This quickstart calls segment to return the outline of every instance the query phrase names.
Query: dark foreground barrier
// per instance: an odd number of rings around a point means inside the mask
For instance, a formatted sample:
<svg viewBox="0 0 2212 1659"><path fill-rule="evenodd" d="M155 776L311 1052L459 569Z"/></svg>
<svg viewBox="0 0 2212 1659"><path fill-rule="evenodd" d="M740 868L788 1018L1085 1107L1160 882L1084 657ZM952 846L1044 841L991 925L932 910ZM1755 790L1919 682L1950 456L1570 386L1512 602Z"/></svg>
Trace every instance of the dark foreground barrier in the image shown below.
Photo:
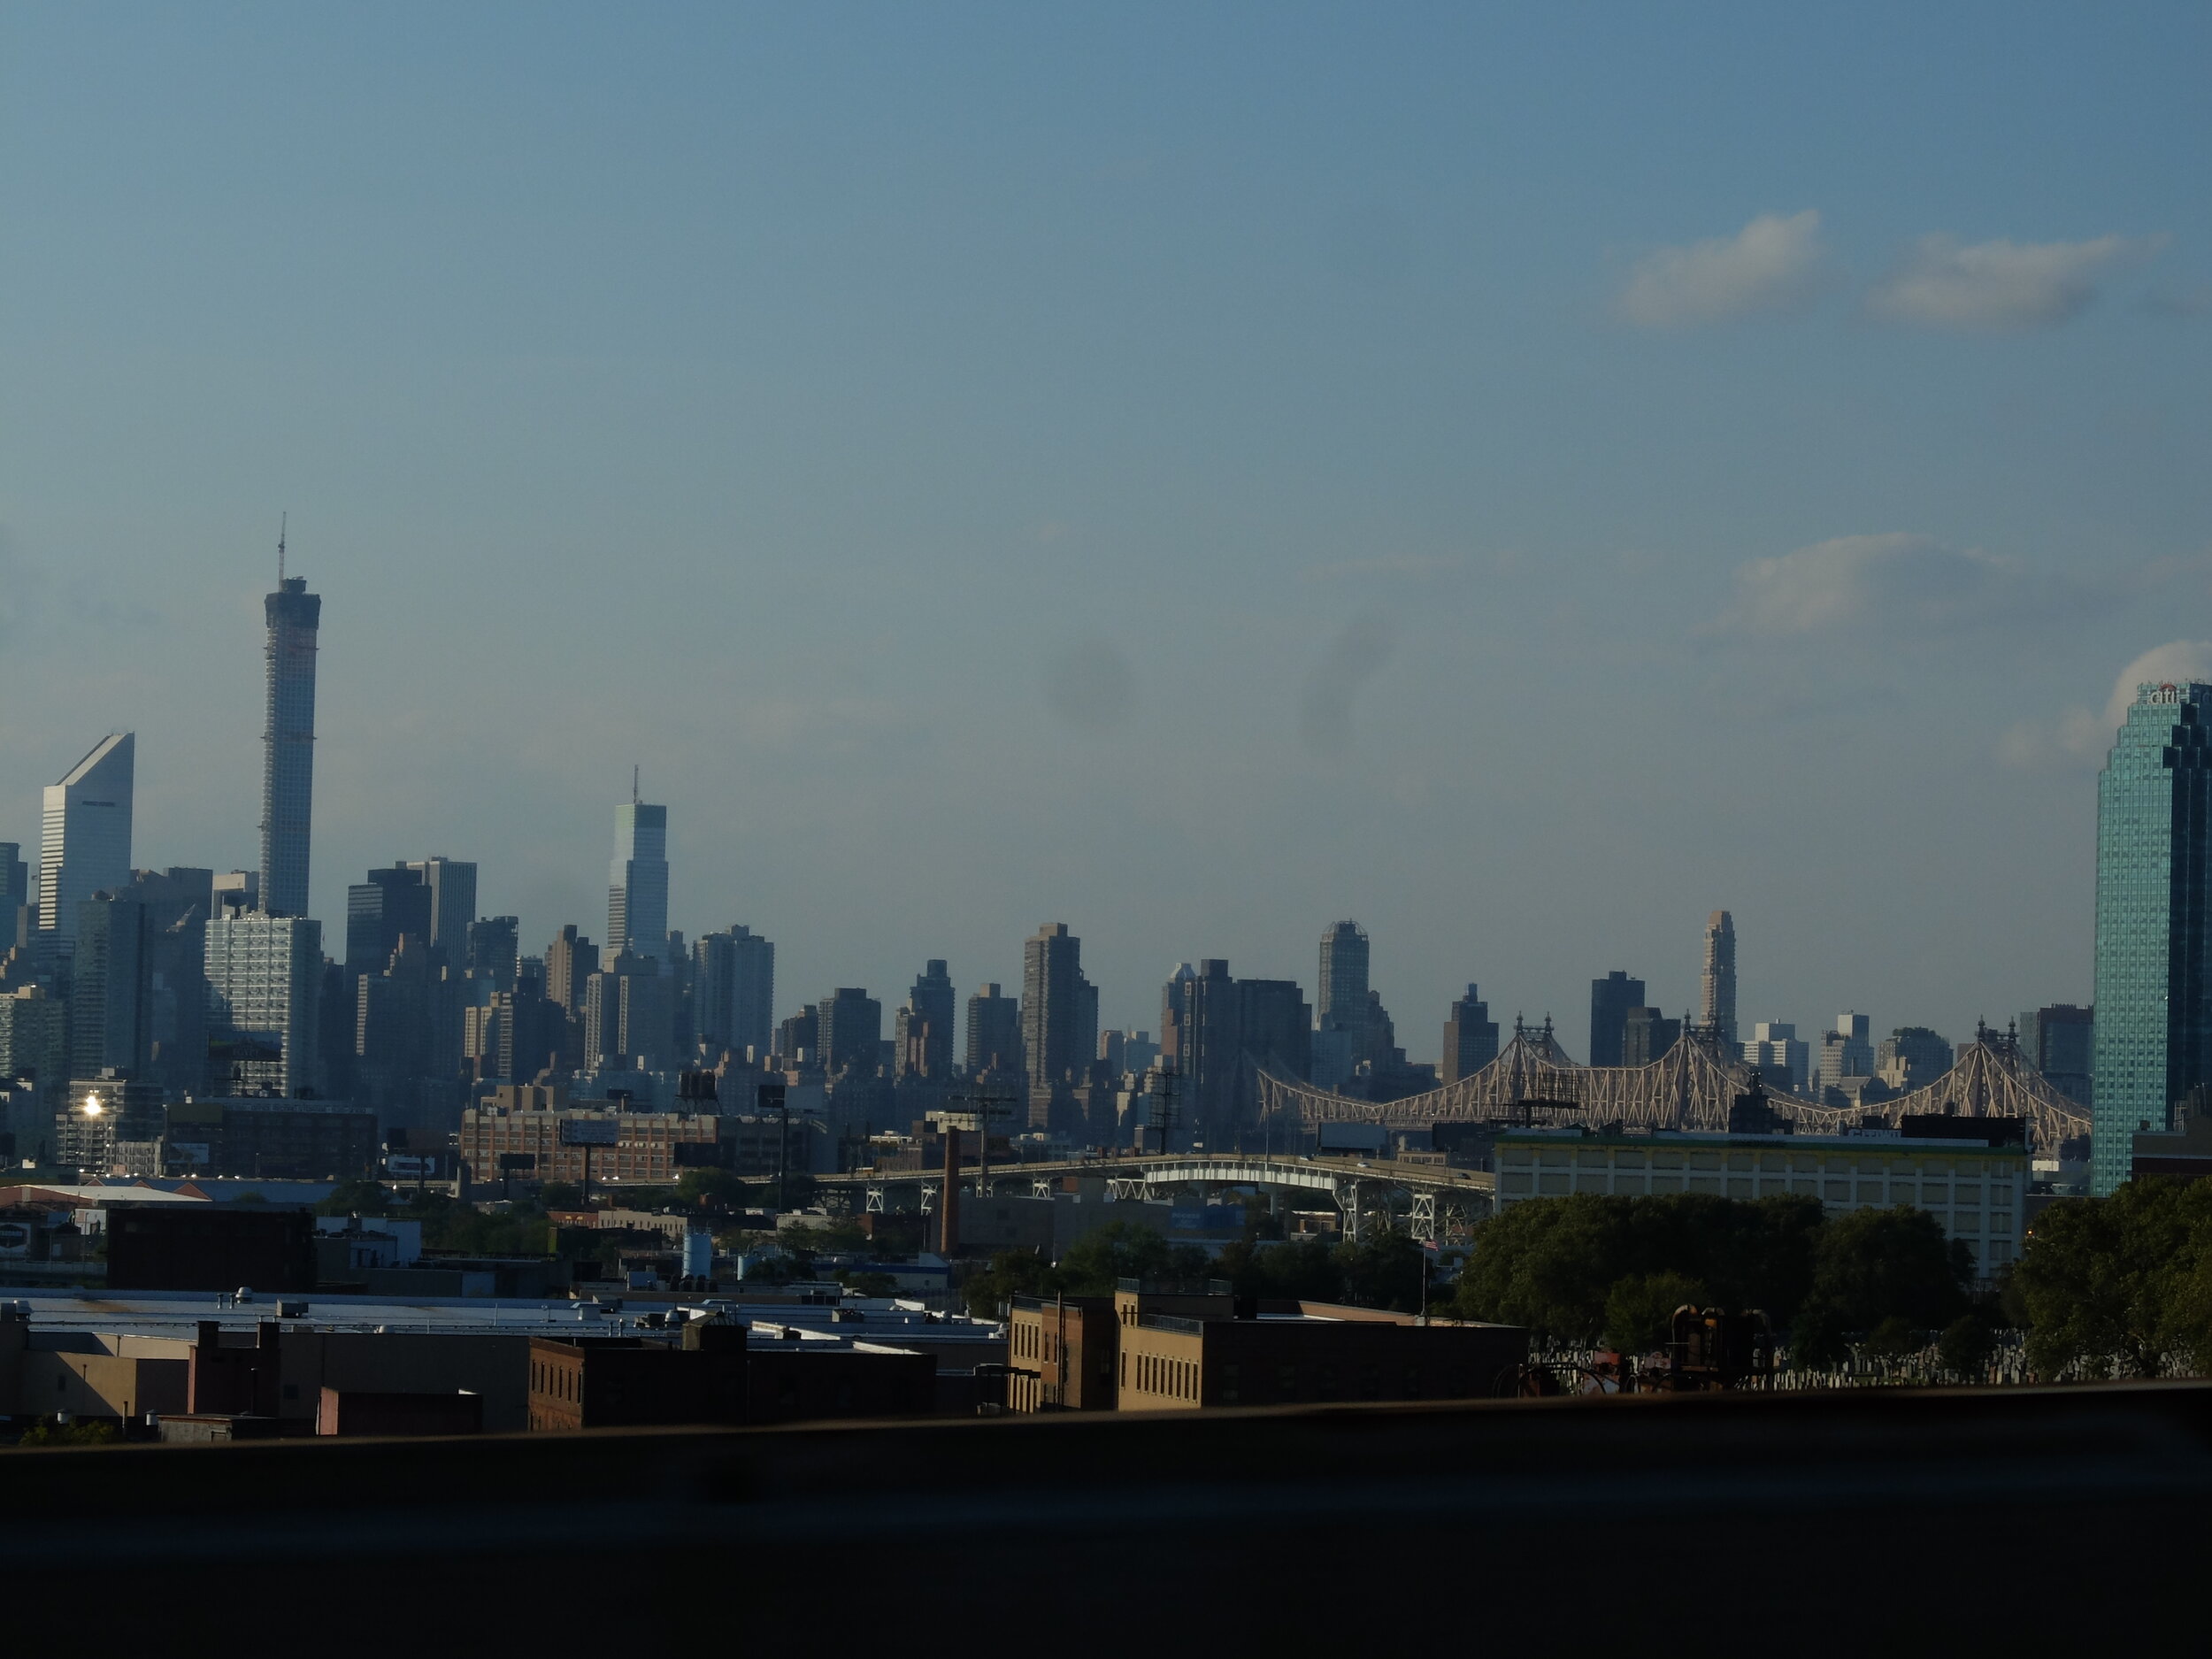
<svg viewBox="0 0 2212 1659"><path fill-rule="evenodd" d="M436 1653L532 1640L786 1640L924 1652L1041 1643L1055 1653L1314 1652L1325 1642L1364 1654L1409 1638L1700 1652L2008 1650L2070 1641L2100 1652L2196 1612L2193 1543L2212 1483L2212 1384L2152 1384L2065 1389L1902 1390L1057 1417L712 1432L637 1431L410 1441L332 1440L0 1454L0 1556L10 1567L9 1632L138 1642L224 1631L322 1655L416 1644Z"/></svg>

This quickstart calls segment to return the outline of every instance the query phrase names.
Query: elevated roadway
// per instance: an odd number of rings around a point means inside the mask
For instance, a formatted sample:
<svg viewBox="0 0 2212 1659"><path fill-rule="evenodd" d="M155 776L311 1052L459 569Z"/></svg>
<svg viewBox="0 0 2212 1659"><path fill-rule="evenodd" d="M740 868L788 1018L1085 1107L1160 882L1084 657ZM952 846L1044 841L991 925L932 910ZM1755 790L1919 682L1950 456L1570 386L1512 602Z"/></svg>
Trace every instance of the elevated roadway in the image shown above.
<svg viewBox="0 0 2212 1659"><path fill-rule="evenodd" d="M1089 1178L1103 1182L1105 1200L1159 1200L1179 1191L1240 1187L1318 1191L1333 1198L1342 1216L1346 1237L1356 1241L1372 1227L1395 1225L1394 1194L1406 1195L1406 1226L1417 1239L1432 1239L1489 1213L1494 1186L1494 1174L1429 1162L1240 1153L1155 1155L1122 1154L993 1166L985 1178L987 1192L1047 1194L1063 1177ZM872 1211L911 1208L933 1212L942 1171L861 1170L847 1176L818 1178L818 1187ZM974 1192L979 1172L972 1165L960 1171L963 1190Z"/></svg>

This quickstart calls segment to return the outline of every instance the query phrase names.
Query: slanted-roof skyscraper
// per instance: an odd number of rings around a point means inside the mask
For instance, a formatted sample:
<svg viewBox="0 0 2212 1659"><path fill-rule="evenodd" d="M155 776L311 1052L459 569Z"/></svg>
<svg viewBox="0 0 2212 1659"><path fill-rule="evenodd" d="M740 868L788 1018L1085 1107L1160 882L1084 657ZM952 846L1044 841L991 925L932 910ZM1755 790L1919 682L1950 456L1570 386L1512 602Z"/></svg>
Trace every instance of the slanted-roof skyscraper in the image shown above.
<svg viewBox="0 0 2212 1659"><path fill-rule="evenodd" d="M2091 1190L2107 1195L2131 1178L2134 1133L2170 1128L2173 1104L2194 1087L2212 1079L2212 684L2141 684L2099 778Z"/></svg>
<svg viewBox="0 0 2212 1659"><path fill-rule="evenodd" d="M78 933L78 905L98 891L119 891L130 881L134 761L134 734L126 733L107 736L58 782L45 788L39 895L40 928L73 943Z"/></svg>
<svg viewBox="0 0 2212 1659"><path fill-rule="evenodd" d="M1709 914L1705 932L1700 1022L1716 1033L1727 1052L1734 1052L1737 1024L1736 938L1730 911L1717 910Z"/></svg>
<svg viewBox="0 0 2212 1659"><path fill-rule="evenodd" d="M618 807L616 841L610 878L609 936L603 949L609 960L625 951L661 964L668 953L667 925L669 868L666 857L667 807L642 803L634 799Z"/></svg>
<svg viewBox="0 0 2212 1659"><path fill-rule="evenodd" d="M264 778L261 828L260 892L264 910L276 916L305 916L308 910L316 684L320 597L307 591L305 580L283 575L283 540L280 537L278 590L265 596L266 670Z"/></svg>

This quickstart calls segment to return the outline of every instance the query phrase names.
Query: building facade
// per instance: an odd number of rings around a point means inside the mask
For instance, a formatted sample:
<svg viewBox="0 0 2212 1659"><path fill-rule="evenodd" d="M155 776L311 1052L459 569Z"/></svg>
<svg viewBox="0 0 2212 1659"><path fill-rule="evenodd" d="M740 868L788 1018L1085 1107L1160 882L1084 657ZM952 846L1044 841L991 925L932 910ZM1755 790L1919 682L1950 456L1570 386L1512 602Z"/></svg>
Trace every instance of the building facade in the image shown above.
<svg viewBox="0 0 2212 1659"><path fill-rule="evenodd" d="M1834 1136L1744 1135L1690 1132L1634 1133L1586 1132L1578 1128L1502 1131L1494 1141L1497 1207L1571 1194L1609 1194L1639 1196L1687 1193L1747 1200L1792 1193L1819 1198L1830 1214L1903 1204L1926 1210L1943 1224L1947 1237L1966 1242L1982 1278L1992 1278L2017 1258L2023 1240L2029 1155L2024 1144L1997 1144L1999 1126L2014 1120L1989 1119L1989 1141L1913 1138L1888 1129Z"/></svg>
<svg viewBox="0 0 2212 1659"><path fill-rule="evenodd" d="M693 999L697 1037L710 1056L726 1049L741 1055L749 1050L757 1060L765 1061L773 1041L774 944L742 925L733 925L725 930L703 935L693 946Z"/></svg>
<svg viewBox="0 0 2212 1659"><path fill-rule="evenodd" d="M2140 685L2099 779L2092 1192L2107 1194L2128 1179L2133 1134L2171 1128L2174 1103L2212 1076L2212 744L2206 736L2212 684Z"/></svg>
<svg viewBox="0 0 2212 1659"><path fill-rule="evenodd" d="M1447 1084L1472 1075L1496 1058L1500 1048L1499 1026L1491 1018L1476 984L1469 983L1464 996L1453 1002L1444 1030L1443 1052L1438 1080Z"/></svg>
<svg viewBox="0 0 2212 1659"><path fill-rule="evenodd" d="M999 983L987 983L968 999L965 1014L964 1066L972 1076L994 1069L1025 1070L1020 1002L1002 995Z"/></svg>
<svg viewBox="0 0 2212 1659"><path fill-rule="evenodd" d="M2086 1108L2093 1103L2094 1015L2092 1008L2069 1004L2046 1005L2021 1015L2017 1023L2018 1038L2023 1052L2043 1076L2070 1098Z"/></svg>
<svg viewBox="0 0 2212 1659"><path fill-rule="evenodd" d="M609 959L624 951L660 964L667 956L669 872L666 852L667 807L633 801L618 806L614 854L611 866L609 897L609 936L603 949Z"/></svg>
<svg viewBox="0 0 2212 1659"><path fill-rule="evenodd" d="M1731 913L1724 910L1710 912L1704 933L1700 1021L1725 1047L1732 1048L1737 1041L1737 995L1736 937Z"/></svg>
<svg viewBox="0 0 2212 1659"><path fill-rule="evenodd" d="M1646 1006L1645 982L1629 977L1624 971L1615 970L1592 983L1588 1064L1594 1067L1617 1067L1623 1064L1623 1037L1630 1010Z"/></svg>
<svg viewBox="0 0 2212 1659"><path fill-rule="evenodd" d="M470 928L475 920L478 868L474 863L440 856L406 864L419 875L429 896L427 943L442 953L442 963L457 974L466 969L470 960Z"/></svg>
<svg viewBox="0 0 2212 1659"><path fill-rule="evenodd" d="M280 577L278 589L265 598L266 673L259 891L263 903L273 915L304 917L308 911L320 596L307 592L304 580Z"/></svg>
<svg viewBox="0 0 2212 1659"><path fill-rule="evenodd" d="M322 925L310 918L246 911L217 918L207 923L205 970L208 987L210 1026L232 1037L255 1040L253 1056L241 1058L223 1083L227 1088L264 1090L288 1096L322 1087L318 1041L322 962Z"/></svg>
<svg viewBox="0 0 2212 1659"><path fill-rule="evenodd" d="M1047 1088L1072 1080L1087 1069L1096 1043L1097 1010L1095 991L1080 971L1080 941L1064 923L1047 924L1025 942L1021 1015L1023 1046L1032 1087Z"/></svg>
<svg viewBox="0 0 2212 1659"><path fill-rule="evenodd" d="M101 890L119 891L130 882L134 781L134 734L127 733L108 735L57 783L44 789L39 895L40 927L73 945L81 902Z"/></svg>

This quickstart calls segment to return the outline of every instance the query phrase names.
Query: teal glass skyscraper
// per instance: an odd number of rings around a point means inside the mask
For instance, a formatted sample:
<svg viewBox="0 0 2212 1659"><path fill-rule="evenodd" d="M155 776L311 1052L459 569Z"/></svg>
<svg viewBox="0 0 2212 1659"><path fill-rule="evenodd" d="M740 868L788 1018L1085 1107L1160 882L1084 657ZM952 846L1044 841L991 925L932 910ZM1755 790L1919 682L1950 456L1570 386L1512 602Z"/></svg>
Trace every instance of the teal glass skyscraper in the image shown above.
<svg viewBox="0 0 2212 1659"><path fill-rule="evenodd" d="M2099 780L2092 1191L2107 1194L2129 1179L2134 1133L2168 1127L2173 1103L2195 1085L2212 1079L2212 983L2208 980L2208 937L2212 929L2212 684L2140 685Z"/></svg>

